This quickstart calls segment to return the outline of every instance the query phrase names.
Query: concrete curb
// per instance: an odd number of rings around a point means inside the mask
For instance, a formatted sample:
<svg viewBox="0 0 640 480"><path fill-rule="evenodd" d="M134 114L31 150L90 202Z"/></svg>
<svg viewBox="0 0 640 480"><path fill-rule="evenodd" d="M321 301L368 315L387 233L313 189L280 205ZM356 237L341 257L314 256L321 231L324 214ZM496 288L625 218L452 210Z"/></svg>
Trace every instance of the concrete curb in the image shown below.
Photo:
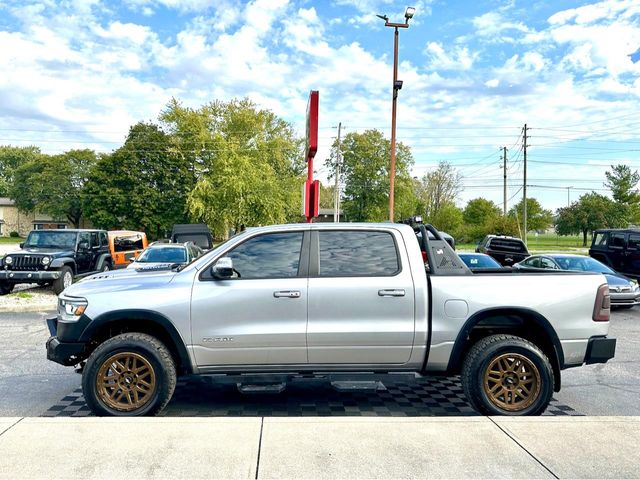
<svg viewBox="0 0 640 480"><path fill-rule="evenodd" d="M0 306L0 313L15 313L38 312L46 312L55 311L57 307L57 303L45 303L25 305L20 305Z"/></svg>

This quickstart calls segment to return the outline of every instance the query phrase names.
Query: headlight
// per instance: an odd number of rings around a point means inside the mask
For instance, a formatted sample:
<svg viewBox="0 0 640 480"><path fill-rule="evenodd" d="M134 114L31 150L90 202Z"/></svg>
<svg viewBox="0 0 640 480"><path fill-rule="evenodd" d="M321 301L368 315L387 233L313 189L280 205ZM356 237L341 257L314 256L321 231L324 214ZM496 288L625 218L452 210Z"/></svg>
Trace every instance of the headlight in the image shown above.
<svg viewBox="0 0 640 480"><path fill-rule="evenodd" d="M51 261L51 258L46 256L41 259L41 263L46 266L47 265L49 265Z"/></svg>
<svg viewBox="0 0 640 480"><path fill-rule="evenodd" d="M67 298L59 298L59 306L58 310L60 315L61 320L69 322L78 320L80 316L84 313L86 309L88 304L86 299L80 298L75 299Z"/></svg>
<svg viewBox="0 0 640 480"><path fill-rule="evenodd" d="M4 263L8 265L11 265L13 262L13 258L10 256L6 256L4 260Z"/></svg>

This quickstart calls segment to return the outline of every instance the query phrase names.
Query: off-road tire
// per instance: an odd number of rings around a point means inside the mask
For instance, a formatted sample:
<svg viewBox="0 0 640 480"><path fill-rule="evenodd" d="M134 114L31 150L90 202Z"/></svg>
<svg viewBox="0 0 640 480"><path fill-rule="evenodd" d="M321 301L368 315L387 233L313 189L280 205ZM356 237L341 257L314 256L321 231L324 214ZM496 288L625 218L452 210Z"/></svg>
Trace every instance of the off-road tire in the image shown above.
<svg viewBox="0 0 640 480"><path fill-rule="evenodd" d="M474 409L485 415L504 415L511 416L540 415L545 411L552 397L554 384L554 375L550 361L539 347L525 339L512 335L501 334L486 337L478 341L469 351L464 361L461 380L464 392ZM501 374L496 373L496 364L506 366ZM509 371L509 361L513 369L518 371ZM525 384L531 389L528 396Z"/></svg>
<svg viewBox="0 0 640 480"><path fill-rule="evenodd" d="M113 269L112 265L110 261L105 261L102 267L101 271L104 272L109 271Z"/></svg>
<svg viewBox="0 0 640 480"><path fill-rule="evenodd" d="M56 295L59 295L65 288L65 279L69 274L71 277L71 284L73 281L73 272L71 268L67 266L63 266L60 270L60 274L59 278L55 279L53 282L53 290Z"/></svg>
<svg viewBox="0 0 640 480"><path fill-rule="evenodd" d="M0 295L6 295L11 293L12 292L15 285L10 283L0 283Z"/></svg>
<svg viewBox="0 0 640 480"><path fill-rule="evenodd" d="M98 346L89 357L83 371L82 380L82 387L85 400L92 412L99 416L150 416L158 414L165 407L172 397L177 382L175 364L168 349L160 340L150 335L142 333L130 332L112 337ZM113 364L109 367L110 359L119 356L138 358L142 365L147 365L155 381L149 382L150 376L145 377L147 383L153 383L153 388L149 390L148 396L142 405L134 406L122 404L122 408L115 408L106 402L115 400L123 389L118 389L116 383L124 385L124 380L128 373L123 371L116 375L119 379L113 380L108 391L114 392L113 398L108 400L108 392L100 389L99 384L104 385L105 377L101 372L106 373L113 372ZM136 369L131 366L132 376L137 376ZM132 399L134 394L124 393ZM130 384L124 388L132 388ZM135 404L133 400L127 402Z"/></svg>

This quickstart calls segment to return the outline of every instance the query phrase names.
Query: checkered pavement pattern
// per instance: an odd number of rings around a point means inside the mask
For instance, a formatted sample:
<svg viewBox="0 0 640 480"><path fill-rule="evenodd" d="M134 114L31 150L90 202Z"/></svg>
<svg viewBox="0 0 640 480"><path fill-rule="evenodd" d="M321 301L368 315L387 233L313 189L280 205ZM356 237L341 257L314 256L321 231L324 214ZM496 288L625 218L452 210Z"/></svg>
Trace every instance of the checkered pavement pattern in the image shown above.
<svg viewBox="0 0 640 480"><path fill-rule="evenodd" d="M218 383L211 377L193 377L180 378L172 399L160 416L203 416L207 417L228 416L374 416L397 417L440 416L478 416L466 400L458 377L425 377L410 383L386 381L374 391L359 391L339 392L332 387L329 381L320 379L292 379L282 393L258 393L246 394L240 393L235 385ZM92 415L83 398L82 391L78 388L43 413L43 417L83 417ZM570 407L559 403L553 399L545 414L555 416L582 415Z"/></svg>

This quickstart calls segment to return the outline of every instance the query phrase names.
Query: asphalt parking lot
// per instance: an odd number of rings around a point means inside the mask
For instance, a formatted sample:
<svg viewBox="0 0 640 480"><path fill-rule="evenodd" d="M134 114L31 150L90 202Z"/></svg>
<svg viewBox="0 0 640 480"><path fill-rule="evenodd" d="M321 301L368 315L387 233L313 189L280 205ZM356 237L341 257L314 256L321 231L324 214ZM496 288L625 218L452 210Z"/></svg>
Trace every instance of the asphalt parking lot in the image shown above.
<svg viewBox="0 0 640 480"><path fill-rule="evenodd" d="M394 379L383 382L376 391L354 392L339 392L332 388L329 381L301 379L292 381L283 393L248 395L239 393L234 385L221 385L208 378L188 377L180 381L171 403L163 414L167 416L469 416L476 415L465 400L458 379L433 377L410 382ZM0 416L85 416L89 415L80 390L80 376L71 369L46 361L44 346L48 333L45 324L46 313L0 313L0 391L4 392L0 407ZM562 390L556 394L547 414L556 416L571 415L640 415L640 319L640 309L613 311L610 334L618 339L616 357L606 364L592 365L563 371Z"/></svg>

